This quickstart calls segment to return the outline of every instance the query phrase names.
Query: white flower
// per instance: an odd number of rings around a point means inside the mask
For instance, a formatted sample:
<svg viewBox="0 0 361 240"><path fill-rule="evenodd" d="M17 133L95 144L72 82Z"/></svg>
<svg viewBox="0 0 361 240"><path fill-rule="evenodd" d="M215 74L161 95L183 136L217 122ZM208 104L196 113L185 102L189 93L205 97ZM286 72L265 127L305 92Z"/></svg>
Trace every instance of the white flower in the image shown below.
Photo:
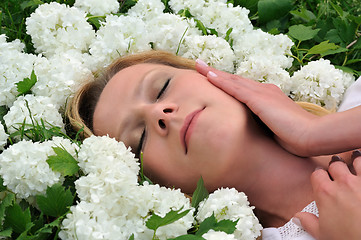
<svg viewBox="0 0 361 240"><path fill-rule="evenodd" d="M224 219L228 219L233 221L238 220L234 234L237 239L242 239L246 240L251 239L256 239L260 235L260 231L262 228L253 212L254 207L250 207L247 198L245 194L234 189L223 188L216 191L209 195L208 199L202 201L199 205L199 211L196 217L198 221L202 222L205 219L210 216L214 213L215 218L219 221Z"/></svg>
<svg viewBox="0 0 361 240"><path fill-rule="evenodd" d="M228 234L224 232L219 231L209 230L208 232L202 235L203 238L207 240L237 240L233 234Z"/></svg>
<svg viewBox="0 0 361 240"><path fill-rule="evenodd" d="M188 8L186 9L190 10L193 15L197 14L195 13L199 13L203 10L205 2L204 0L170 0L168 3L174 12L177 13L182 10Z"/></svg>
<svg viewBox="0 0 361 240"><path fill-rule="evenodd" d="M353 74L345 73L341 70L337 69L331 64L329 60L320 59L320 60L309 62L306 66L302 67L299 71L295 72L291 79L293 85L292 92L293 99L296 101L305 101L317 104L331 110L332 109L336 109L341 100L346 89L354 80Z"/></svg>
<svg viewBox="0 0 361 240"><path fill-rule="evenodd" d="M55 2L41 4L26 20L26 26L27 32L31 37L37 52L42 53L47 56L52 56L52 55L73 49L83 52L87 51L89 44L94 40L95 33L90 24L86 20L86 13L74 7L71 8L64 4L60 4Z"/></svg>
<svg viewBox="0 0 361 240"><path fill-rule="evenodd" d="M116 165L120 162L124 163L136 176L140 169L138 159L136 159L134 154L131 151L131 149L126 147L123 142L119 142L114 139L107 136L92 136L86 139L85 139L82 145L78 154L79 161L79 165L85 173L100 173L106 168L121 170L119 169L123 166L119 165Z"/></svg>
<svg viewBox="0 0 361 240"><path fill-rule="evenodd" d="M119 7L119 2L116 0L100 0L102 1L96 0L76 0L74 4L74 6L86 12L88 12L93 15L100 16L107 15L105 14L115 13L118 11Z"/></svg>
<svg viewBox="0 0 361 240"><path fill-rule="evenodd" d="M38 62L34 66L37 77L37 81L31 90L37 96L42 96L49 97L58 108L64 108L67 98L77 91L81 84L88 80L93 78L91 71L82 63L84 60L82 54L76 51L69 51L61 54L52 56L44 61Z"/></svg>
<svg viewBox="0 0 361 240"><path fill-rule="evenodd" d="M58 137L54 137L53 140L46 141L41 143L37 142L26 141L24 140L12 145L3 151L0 155L0 174L4 181L4 184L7 188L16 193L17 196L25 199L31 196L35 196L40 194L44 194L48 186L51 186L56 183L62 183L63 179L60 173L52 171L46 161L48 157L55 154L55 153L52 147L64 147L71 155L75 156L75 150L76 146L70 142L70 140Z"/></svg>
<svg viewBox="0 0 361 240"><path fill-rule="evenodd" d="M149 20L162 14L165 7L161 0L138 0L136 4L130 9L127 12L129 16L138 17L138 18L142 18L144 21Z"/></svg>
<svg viewBox="0 0 361 240"><path fill-rule="evenodd" d="M64 130L64 125L62 117L54 103L48 97L29 95L30 94L18 97L9 111L3 118L8 129L8 133L13 133L17 131L22 125L25 119L25 124L32 124L31 115L36 125L36 121L41 126L41 119L43 120L46 127L56 126ZM29 126L25 125L25 130L30 128Z"/></svg>
<svg viewBox="0 0 361 240"><path fill-rule="evenodd" d="M108 15L105 22L96 33L96 38L90 46L90 52L92 56L91 61L92 70L104 67L108 65L115 59L126 54L149 50L151 50L150 43L149 34L145 23L139 18L128 16L118 16Z"/></svg>
<svg viewBox="0 0 361 240"><path fill-rule="evenodd" d="M33 65L40 57L31 54L27 54L23 53L24 44L17 40L12 41L14 42L6 42L6 35L0 35L0 106L5 105L11 107L16 98L19 93L17 89L16 83L21 81L25 78L29 77L33 69Z"/></svg>
<svg viewBox="0 0 361 240"><path fill-rule="evenodd" d="M182 37L192 36L196 35L200 35L200 31L195 28L195 24L193 20L188 20L177 15L166 13L154 18L147 22L147 28L152 30L151 31L152 36L151 41L155 50L163 50L168 51L173 53L177 53L178 45L180 48L180 54L182 51L182 47L184 47L182 43Z"/></svg>
<svg viewBox="0 0 361 240"><path fill-rule="evenodd" d="M156 235L159 239L166 239L184 234L191 228L193 221L193 210L190 205L190 201L179 190L171 189L154 185L150 185L146 183L142 186L138 185L137 181L139 169L139 162L124 144L106 136L101 137L91 136L84 141L78 153L79 165L83 171L88 175L80 177L75 183L77 192L81 201L78 205L71 208L71 212L63 222L62 232L60 235L63 239L74 238L75 235L78 239L111 239L115 238L128 239L133 233L136 239L150 239L153 234L153 230L148 229L145 224L151 215L153 213L163 217L171 210L191 210L187 215L173 223L159 228Z"/></svg>
<svg viewBox="0 0 361 240"><path fill-rule="evenodd" d="M235 56L232 50L227 42L223 38L217 37L213 35L207 36L192 36L185 38L185 44L186 52L182 56L187 58L194 59L200 58L201 59L211 66L217 69L230 72L234 72L234 66Z"/></svg>
<svg viewBox="0 0 361 240"><path fill-rule="evenodd" d="M7 142L8 134L7 135L4 129L4 127L0 122L0 151L4 150L4 146L5 146Z"/></svg>

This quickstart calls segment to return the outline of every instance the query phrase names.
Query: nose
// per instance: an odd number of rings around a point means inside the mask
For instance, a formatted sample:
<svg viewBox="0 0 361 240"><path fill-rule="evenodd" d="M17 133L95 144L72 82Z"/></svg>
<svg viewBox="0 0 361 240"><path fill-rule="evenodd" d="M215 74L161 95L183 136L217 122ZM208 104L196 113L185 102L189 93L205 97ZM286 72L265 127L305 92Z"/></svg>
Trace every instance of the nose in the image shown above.
<svg viewBox="0 0 361 240"><path fill-rule="evenodd" d="M162 135L167 135L169 131L169 129L170 123L178 108L175 104L157 103L151 105L148 110L147 113L147 123L148 127L154 128L156 132Z"/></svg>

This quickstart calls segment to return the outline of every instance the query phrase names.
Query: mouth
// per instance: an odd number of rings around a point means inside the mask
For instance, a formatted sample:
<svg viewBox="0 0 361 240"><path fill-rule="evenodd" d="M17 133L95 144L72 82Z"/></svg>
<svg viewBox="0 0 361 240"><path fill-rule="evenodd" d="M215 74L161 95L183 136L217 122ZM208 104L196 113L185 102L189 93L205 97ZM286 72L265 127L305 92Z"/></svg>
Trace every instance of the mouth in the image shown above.
<svg viewBox="0 0 361 240"><path fill-rule="evenodd" d="M185 150L186 155L188 151L188 146L189 140L193 131L192 131L194 127L196 121L199 116L199 115L205 108L204 106L204 108L196 110L190 113L185 119L182 127L180 131L180 136L181 142Z"/></svg>

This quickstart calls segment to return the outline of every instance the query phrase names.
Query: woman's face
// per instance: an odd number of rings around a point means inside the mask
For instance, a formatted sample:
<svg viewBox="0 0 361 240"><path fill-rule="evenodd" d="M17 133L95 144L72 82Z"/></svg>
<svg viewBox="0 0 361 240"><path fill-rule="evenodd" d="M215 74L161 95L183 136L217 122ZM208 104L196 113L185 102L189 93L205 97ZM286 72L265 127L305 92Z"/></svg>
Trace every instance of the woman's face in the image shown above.
<svg viewBox="0 0 361 240"><path fill-rule="evenodd" d="M93 128L96 135L108 135L122 141L135 151L140 148L144 155L143 161L145 174L156 182L171 187L180 187L184 191L189 193L195 189L196 183L202 175L207 187L211 190L227 184L235 174L247 173L247 169L251 167L248 155L252 152L253 120L247 108L236 100L211 84L204 76L193 70L186 70L158 64L138 64L119 71L109 82L104 89L95 110Z"/></svg>

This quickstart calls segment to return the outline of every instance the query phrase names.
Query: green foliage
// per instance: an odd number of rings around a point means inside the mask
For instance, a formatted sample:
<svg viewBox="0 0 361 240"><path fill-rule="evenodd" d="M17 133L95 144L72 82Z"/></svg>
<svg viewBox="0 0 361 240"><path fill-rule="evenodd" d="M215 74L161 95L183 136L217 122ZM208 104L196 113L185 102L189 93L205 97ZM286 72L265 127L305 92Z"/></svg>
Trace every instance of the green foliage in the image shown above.
<svg viewBox="0 0 361 240"><path fill-rule="evenodd" d="M30 208L26 208L23 212L19 204L15 203L13 205L6 208L6 214L4 222L4 229L11 228L14 233L21 234L30 230L30 228L34 225L31 220Z"/></svg>
<svg viewBox="0 0 361 240"><path fill-rule="evenodd" d="M222 220L218 222L215 217L213 213L211 216L207 218L200 224L199 229L195 235L200 236L212 229L216 231L222 231L228 233L226 234L231 234L235 231L238 220L236 221L226 220Z"/></svg>
<svg viewBox="0 0 361 240"><path fill-rule="evenodd" d="M52 170L56 172L60 172L63 176L71 176L75 174L79 171L79 167L77 163L78 163L76 159L62 147L53 147L53 149L56 155L50 156L48 158L47 162Z"/></svg>
<svg viewBox="0 0 361 240"><path fill-rule="evenodd" d="M25 78L21 81L17 83L16 82L17 87L17 91L19 92L18 96L27 94L31 93L31 88L35 85L37 81L37 77L34 71L33 69L30 78Z"/></svg>
<svg viewBox="0 0 361 240"><path fill-rule="evenodd" d="M169 212L163 217L158 216L157 214L153 213L151 217L147 220L146 225L149 229L154 230L153 240L154 239L155 239L156 232L159 227L167 225L172 223L178 220L184 216L187 215L190 210L189 209L184 211L180 212L182 209L176 211L172 210Z"/></svg>
<svg viewBox="0 0 361 240"><path fill-rule="evenodd" d="M261 0L258 2L258 6L259 20L261 24L263 24L273 20L279 19L283 17L288 14L291 9L293 8L294 2L293 0Z"/></svg>
<svg viewBox="0 0 361 240"><path fill-rule="evenodd" d="M58 184L54 184L53 186L47 188L46 195L44 196L39 195L36 198L37 203L41 211L46 215L52 216L55 217L59 217L63 215L67 212L69 207L73 204L74 197L70 190L69 189L65 190L65 189L62 185Z"/></svg>
<svg viewBox="0 0 361 240"><path fill-rule="evenodd" d="M197 187L192 196L192 207L197 208L200 202L207 198L209 194L207 189L206 188L204 184L203 178L201 177L198 181L197 183Z"/></svg>

